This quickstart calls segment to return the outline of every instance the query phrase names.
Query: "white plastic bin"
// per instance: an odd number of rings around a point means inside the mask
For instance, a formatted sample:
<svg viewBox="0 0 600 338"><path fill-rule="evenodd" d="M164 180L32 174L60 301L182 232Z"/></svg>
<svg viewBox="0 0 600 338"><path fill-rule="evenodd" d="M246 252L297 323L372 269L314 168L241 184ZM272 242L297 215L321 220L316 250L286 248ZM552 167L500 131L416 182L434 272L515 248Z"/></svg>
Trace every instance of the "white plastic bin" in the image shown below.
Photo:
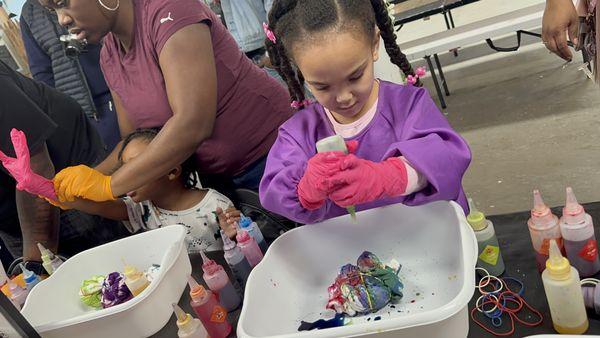
<svg viewBox="0 0 600 338"><path fill-rule="evenodd" d="M390 337L468 337L468 303L474 292L474 270L477 252L477 243L473 232L467 223L462 209L455 202L438 202L418 207L395 205L357 213L357 224L348 215L317 224L300 227L284 234L272 244L262 262L252 271L246 287L245 300L237 329L238 337L344 337L367 336ZM313 321L322 317L328 297L327 288L334 280L341 266L347 263L356 264L356 259L365 250L373 252L385 262L396 259L403 265L400 275L405 287L403 300L393 308L388 306L375 314L352 318L352 324L324 330L297 332L301 320ZM374 321L378 315L382 319Z"/></svg>
<svg viewBox="0 0 600 338"><path fill-rule="evenodd" d="M173 225L121 239L77 254L60 266L53 275L33 288L23 308L22 313L42 337L61 338L75 337L80 338L88 337L92 338L147 337L157 332L166 325L172 315L172 304L178 302L187 284L187 278L191 273L191 266L185 243L186 229L180 225ZM104 275L116 271L123 272L123 258L127 263L144 270L153 264L161 264L157 278L138 296L122 304L106 309L94 310L81 303L78 293L82 281L98 274Z"/></svg>

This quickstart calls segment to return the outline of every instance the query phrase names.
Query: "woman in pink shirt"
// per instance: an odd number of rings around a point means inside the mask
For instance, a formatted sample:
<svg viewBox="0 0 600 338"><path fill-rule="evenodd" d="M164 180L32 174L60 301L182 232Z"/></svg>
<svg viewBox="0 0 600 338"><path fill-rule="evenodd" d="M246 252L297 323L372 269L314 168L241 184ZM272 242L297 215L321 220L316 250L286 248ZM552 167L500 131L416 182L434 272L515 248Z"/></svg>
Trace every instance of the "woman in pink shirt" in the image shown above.
<svg viewBox="0 0 600 338"><path fill-rule="evenodd" d="M78 197L99 201L109 200L132 191L164 175L195 152L201 174L223 174L232 178L237 186L257 188L264 166L264 159L277 135L278 127L291 116L288 94L284 88L246 58L219 19L205 4L197 0L42 0L45 6L56 11L60 23L79 39L92 43L104 42L101 54L101 65L115 102L122 137L139 128L162 127L161 131L142 155L113 172L118 163L114 153L95 169L84 166L68 167L55 176L55 187L60 200L71 200Z"/></svg>

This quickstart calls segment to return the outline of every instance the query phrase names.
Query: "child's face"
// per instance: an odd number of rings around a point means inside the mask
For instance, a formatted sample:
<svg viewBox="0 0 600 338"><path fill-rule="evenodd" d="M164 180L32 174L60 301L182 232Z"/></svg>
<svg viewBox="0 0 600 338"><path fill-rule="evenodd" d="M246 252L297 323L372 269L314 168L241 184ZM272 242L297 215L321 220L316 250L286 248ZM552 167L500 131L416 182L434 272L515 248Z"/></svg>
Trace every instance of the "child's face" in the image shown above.
<svg viewBox="0 0 600 338"><path fill-rule="evenodd" d="M133 201L137 203L148 200L152 201L157 199L168 184L169 180L168 176L166 175L150 183L149 183L136 190L131 192L129 195ZM150 141L139 138L131 141L123 151L122 158L123 163L127 163L135 158L145 151Z"/></svg>
<svg viewBox="0 0 600 338"><path fill-rule="evenodd" d="M316 99L325 107L331 111L346 118L351 118L363 112L363 108L368 109L365 105L369 99L374 85L374 62L378 59L379 39L379 32L371 39L364 38L364 34L353 32L340 33L331 31L317 41L294 46L293 54L295 62L298 66Z"/></svg>

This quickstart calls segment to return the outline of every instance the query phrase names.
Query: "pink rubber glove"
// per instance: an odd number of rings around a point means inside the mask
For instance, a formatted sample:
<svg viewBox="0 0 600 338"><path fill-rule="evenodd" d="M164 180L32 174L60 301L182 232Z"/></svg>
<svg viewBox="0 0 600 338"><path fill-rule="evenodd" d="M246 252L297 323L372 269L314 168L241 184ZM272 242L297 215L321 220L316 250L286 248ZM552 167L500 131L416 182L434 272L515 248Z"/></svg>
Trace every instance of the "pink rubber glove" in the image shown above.
<svg viewBox="0 0 600 338"><path fill-rule="evenodd" d="M23 132L13 128L10 133L13 146L15 150L16 158L9 157L0 150L0 160L4 166L17 182L16 188L20 190L52 200L57 200L52 181L49 180L33 172L30 166L30 155L25 134Z"/></svg>
<svg viewBox="0 0 600 338"><path fill-rule="evenodd" d="M352 154L346 156L341 164L340 171L331 176L327 184L332 189L328 197L336 204L342 207L361 204L374 201L380 199L390 197L400 196L406 191L407 183L407 172L405 163L399 158L393 157L379 163L361 159Z"/></svg>
<svg viewBox="0 0 600 338"><path fill-rule="evenodd" d="M311 210L315 210L321 207L327 198L330 191L327 180L339 170L342 160L346 155L342 152L326 152L322 153L318 153L309 160L305 172L298 185L298 195L301 205L306 209Z"/></svg>

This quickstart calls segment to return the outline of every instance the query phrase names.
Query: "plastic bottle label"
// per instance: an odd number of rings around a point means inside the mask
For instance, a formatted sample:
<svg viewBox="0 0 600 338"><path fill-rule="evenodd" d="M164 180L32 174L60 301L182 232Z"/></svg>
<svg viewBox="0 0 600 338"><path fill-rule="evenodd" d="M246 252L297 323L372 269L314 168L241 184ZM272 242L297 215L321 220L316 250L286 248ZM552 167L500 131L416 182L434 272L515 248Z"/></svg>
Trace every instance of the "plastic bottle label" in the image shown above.
<svg viewBox="0 0 600 338"><path fill-rule="evenodd" d="M493 266L495 266L497 263L499 255L499 248L496 246L487 245L479 256L480 260Z"/></svg>
<svg viewBox="0 0 600 338"><path fill-rule="evenodd" d="M224 308L219 305L218 305L213 308L213 310L210 319L212 322L221 323L225 322L225 321L227 317L227 312Z"/></svg>
<svg viewBox="0 0 600 338"><path fill-rule="evenodd" d="M598 254L598 250L597 243L594 239L595 238L591 238L585 245L581 250L578 255L582 258L590 262L593 262L596 258Z"/></svg>

